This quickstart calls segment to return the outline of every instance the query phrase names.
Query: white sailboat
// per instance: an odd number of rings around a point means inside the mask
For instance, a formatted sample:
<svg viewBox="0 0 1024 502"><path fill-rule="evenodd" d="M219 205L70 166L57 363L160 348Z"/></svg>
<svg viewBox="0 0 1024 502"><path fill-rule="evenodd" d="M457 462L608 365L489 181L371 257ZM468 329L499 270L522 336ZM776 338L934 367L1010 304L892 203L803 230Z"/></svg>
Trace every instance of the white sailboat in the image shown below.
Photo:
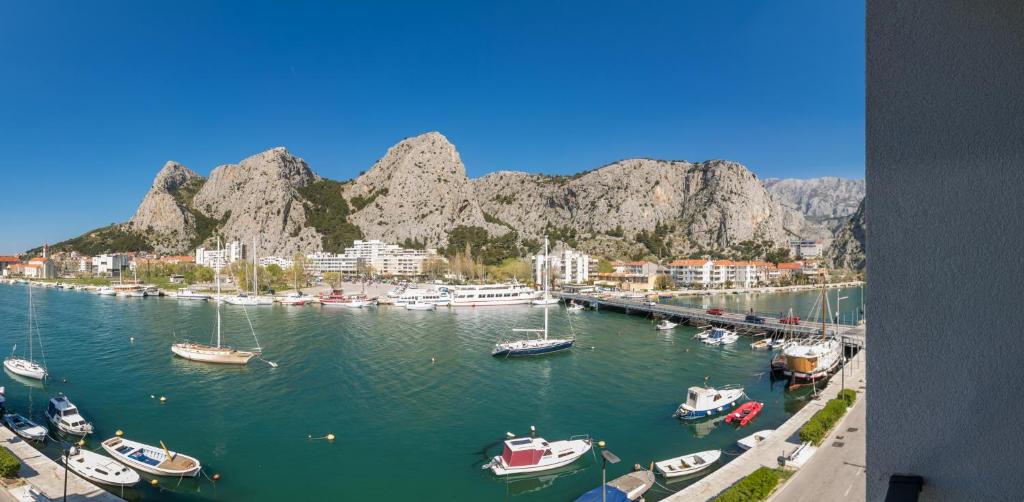
<svg viewBox="0 0 1024 502"><path fill-rule="evenodd" d="M39 336L37 323L34 327L35 313L32 298L32 289L28 287L28 314L27 318L28 322L28 358L15 357L15 353L17 345L15 344L9 357L4 360L4 367L9 371L17 375L29 378L40 380L44 379L48 375L44 365L39 363L34 360L33 342L33 327L35 328L37 339ZM41 337L40 339L40 346L42 351ZM45 361L45 355L43 357Z"/></svg>
<svg viewBox="0 0 1024 502"><path fill-rule="evenodd" d="M171 351L178 356L191 360L212 363L245 365L251 359L260 355L261 351L258 340L253 329L253 335L256 340L257 346L255 350L251 351L240 350L222 345L220 302L216 306L216 332L215 345L204 344L186 341L172 344ZM220 277L218 268L216 276L217 295L220 296ZM218 252L221 246L218 238Z"/></svg>
<svg viewBox="0 0 1024 502"><path fill-rule="evenodd" d="M257 240L254 236L253 243L253 291L251 296L245 292L234 296L225 297L223 301L231 305L247 306L268 305L272 305L274 301L272 297L260 297L259 292L258 272L259 266L257 247Z"/></svg>

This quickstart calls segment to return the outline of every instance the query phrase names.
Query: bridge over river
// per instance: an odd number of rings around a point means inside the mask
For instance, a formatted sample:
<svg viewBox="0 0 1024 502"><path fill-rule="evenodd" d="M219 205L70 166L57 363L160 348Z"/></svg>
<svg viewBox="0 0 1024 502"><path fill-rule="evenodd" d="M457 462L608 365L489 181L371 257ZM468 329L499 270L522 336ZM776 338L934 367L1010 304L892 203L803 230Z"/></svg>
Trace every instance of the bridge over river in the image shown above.
<svg viewBox="0 0 1024 502"><path fill-rule="evenodd" d="M597 309L607 309L619 311L629 314L664 318L681 321L691 325L710 325L730 328L741 334L750 335L760 333L774 335L801 336L806 337L821 336L821 325L810 322L805 322L795 325L781 323L779 317L759 312L754 312L763 322L754 322L746 320L748 312L735 312L722 308L722 314L709 314L707 309L701 307L649 302L643 299L603 297L564 293L555 293L558 297ZM827 326L827 332L840 338L846 345L864 348L866 343L865 325L839 325Z"/></svg>

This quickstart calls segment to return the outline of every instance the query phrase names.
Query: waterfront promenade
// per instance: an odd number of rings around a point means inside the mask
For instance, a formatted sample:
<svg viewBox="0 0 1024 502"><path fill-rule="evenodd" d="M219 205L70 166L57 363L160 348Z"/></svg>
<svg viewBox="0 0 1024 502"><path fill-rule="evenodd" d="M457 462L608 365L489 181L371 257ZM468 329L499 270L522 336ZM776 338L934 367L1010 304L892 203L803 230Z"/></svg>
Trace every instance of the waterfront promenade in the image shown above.
<svg viewBox="0 0 1024 502"><path fill-rule="evenodd" d="M64 493L65 467L49 458L6 428L0 427L0 444L20 459L21 467L18 474L19 479L33 486L49 500L62 500ZM72 501L107 502L125 502L121 498L109 493L82 479L69 471L67 479L67 500ZM5 502L18 500L10 491L18 489L14 484L0 488L0 500Z"/></svg>
<svg viewBox="0 0 1024 502"><path fill-rule="evenodd" d="M832 446L835 436L845 434L847 420L863 420L863 413L866 389L866 351L862 350L847 362L845 374L845 387L857 390L857 403L837 426L818 450L807 462L801 470L810 469L805 477L798 472L789 482L798 481L788 491L785 484L773 500L786 501L821 500L853 500L856 484L861 482L860 491L863 495L863 468L853 469L828 470L836 465L842 465L848 452L859 447L863 458L864 428L861 422L856 436L851 436L851 441L861 441L859 446L852 445L847 449ZM843 378L838 374L832 378L827 386L818 393L819 398L811 401L776 430L770 437L754 448L745 452L719 469L684 489L663 500L673 502L710 500L762 466L774 468L779 466L778 457L790 454L800 446L799 429L819 410L823 408L828 400L835 398L842 387ZM839 493L840 497L824 496L822 490ZM828 472L828 476L821 477L814 475L814 471ZM852 485L846 497L841 495Z"/></svg>

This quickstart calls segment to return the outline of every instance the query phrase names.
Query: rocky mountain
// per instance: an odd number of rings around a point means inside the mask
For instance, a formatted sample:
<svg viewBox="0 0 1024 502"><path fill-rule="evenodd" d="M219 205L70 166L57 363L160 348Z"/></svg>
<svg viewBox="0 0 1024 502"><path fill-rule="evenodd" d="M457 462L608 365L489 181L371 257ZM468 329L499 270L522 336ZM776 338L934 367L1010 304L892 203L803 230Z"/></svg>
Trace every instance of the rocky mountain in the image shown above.
<svg viewBox="0 0 1024 502"><path fill-rule="evenodd" d="M568 177L501 171L471 181L455 147L440 133L432 132L402 140L358 178L344 183L319 178L304 161L282 148L271 149L234 164L218 166L207 179L173 161L163 166L130 222L89 233L63 244L121 252L110 241L165 253L190 253L196 246L212 246L216 234L227 240L260 238L260 254L284 256L321 250L338 252L353 239L362 237L443 248L455 234L460 246L491 238L490 246L532 249L543 235L591 252L611 256L678 256L708 252L727 254L741 242L744 250L783 247L790 238L822 238L828 231L785 203L742 164L720 160L698 162L628 159ZM826 192L831 185L821 181L807 201L835 201ZM800 206L825 211L826 202L811 202ZM789 179L771 185L793 185Z"/></svg>
<svg viewBox="0 0 1024 502"><path fill-rule="evenodd" d="M857 209L838 233L830 246L825 253L825 257L833 268L839 268L855 270L864 270L866 261L865 244L865 231L866 227L865 216L865 205L863 199Z"/></svg>
<svg viewBox="0 0 1024 502"><path fill-rule="evenodd" d="M770 178L765 180L764 185L774 198L784 205L810 217L823 218L831 218L840 217L844 220L856 211L865 194L865 185L864 180L847 179L835 177L823 177L810 179L782 179Z"/></svg>

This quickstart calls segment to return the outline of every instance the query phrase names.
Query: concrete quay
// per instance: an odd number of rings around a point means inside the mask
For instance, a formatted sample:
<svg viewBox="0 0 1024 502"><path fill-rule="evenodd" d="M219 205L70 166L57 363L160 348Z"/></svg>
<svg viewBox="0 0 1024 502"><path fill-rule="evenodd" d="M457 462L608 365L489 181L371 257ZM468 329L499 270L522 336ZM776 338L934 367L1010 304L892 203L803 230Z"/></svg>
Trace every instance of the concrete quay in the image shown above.
<svg viewBox="0 0 1024 502"><path fill-rule="evenodd" d="M805 465L774 495L772 500L782 501L825 500L854 500L856 483L860 483L859 494L864 495L863 461L854 469L844 469L827 471L829 475L821 477L813 475L814 470L820 471L836 465L843 465L844 460L838 457L852 451L856 454L857 444L845 449L832 446L837 435L857 434L851 440L860 442L859 448L863 459L865 433L863 426L866 392L866 351L862 350L847 362L845 370L845 387L857 390L857 401ZM762 466L773 468L779 467L778 457L789 455L800 446L799 430L816 412L824 407L827 401L836 397L842 387L843 377L838 372L819 393L819 399L811 401L777 429L770 437L754 448L745 452L709 475L663 500L669 502L710 500ZM842 494L849 488L845 496L820 496L824 489ZM858 427L856 433L845 432L848 427ZM859 416L860 425L847 425L847 421L858 421ZM800 476L805 469L806 475ZM793 488L786 488L792 483Z"/></svg>
<svg viewBox="0 0 1024 502"><path fill-rule="evenodd" d="M37 501L46 500L62 500L64 493L65 467L42 453L6 428L0 427L0 445L11 451L22 463L18 474L19 480L32 486L46 498L42 499L37 495L32 498ZM68 471L67 484L67 500L77 502L124 502L124 500L98 487ZM11 492L19 490L18 483L9 483L0 488L0 501L6 502L22 500Z"/></svg>

